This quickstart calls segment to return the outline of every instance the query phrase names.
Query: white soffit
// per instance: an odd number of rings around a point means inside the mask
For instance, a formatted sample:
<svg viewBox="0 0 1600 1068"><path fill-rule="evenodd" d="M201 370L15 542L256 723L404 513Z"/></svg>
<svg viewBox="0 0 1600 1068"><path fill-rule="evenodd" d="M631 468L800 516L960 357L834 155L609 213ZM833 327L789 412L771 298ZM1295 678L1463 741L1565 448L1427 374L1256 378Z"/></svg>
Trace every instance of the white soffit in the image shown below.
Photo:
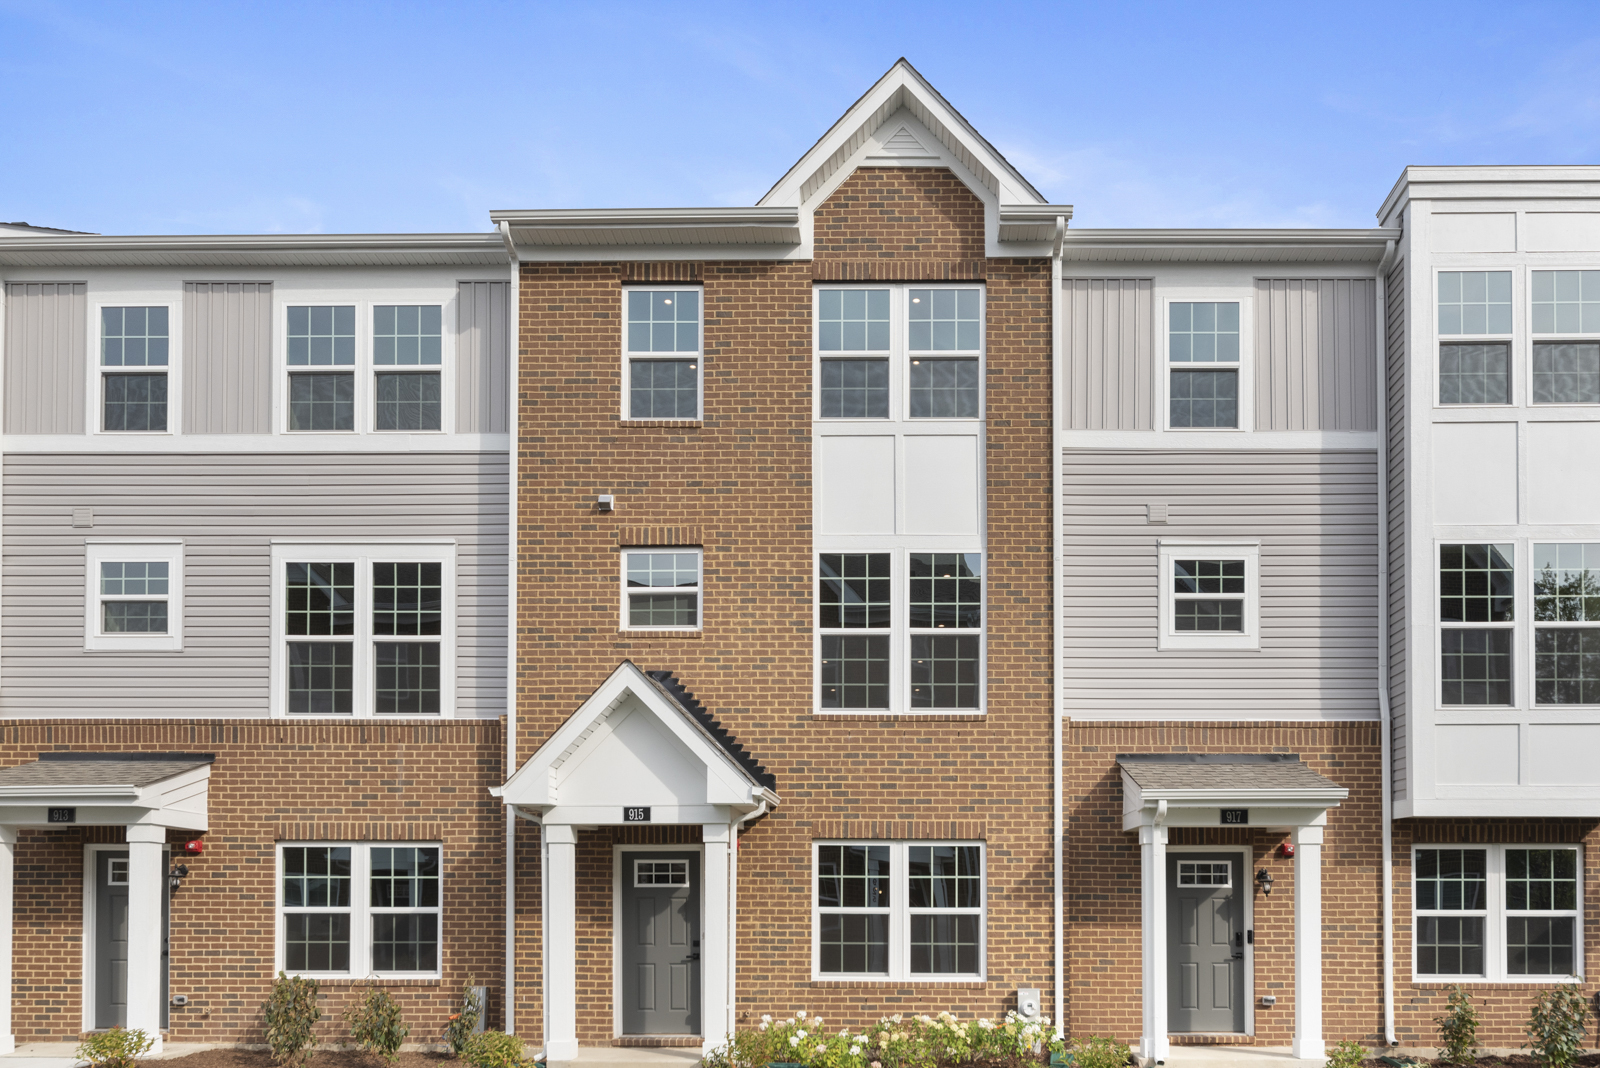
<svg viewBox="0 0 1600 1068"><path fill-rule="evenodd" d="M10 237L0 240L0 267L91 266L429 266L505 265L510 261L499 233L477 234L126 236L77 235Z"/></svg>
<svg viewBox="0 0 1600 1068"><path fill-rule="evenodd" d="M1192 229L1069 229L1064 236L1063 259L1067 261L1100 262L1297 262L1379 262L1390 242L1400 239L1400 229L1376 228L1339 230L1293 229L1256 230Z"/></svg>

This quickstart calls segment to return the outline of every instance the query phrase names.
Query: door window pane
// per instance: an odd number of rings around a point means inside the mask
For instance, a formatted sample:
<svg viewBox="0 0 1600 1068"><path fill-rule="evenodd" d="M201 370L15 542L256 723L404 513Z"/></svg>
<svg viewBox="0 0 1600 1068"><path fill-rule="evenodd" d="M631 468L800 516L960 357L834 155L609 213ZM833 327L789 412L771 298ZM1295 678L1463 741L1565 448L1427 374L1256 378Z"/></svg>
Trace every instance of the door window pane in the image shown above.
<svg viewBox="0 0 1600 1068"><path fill-rule="evenodd" d="M1445 405L1510 404L1510 347L1503 343L1486 344L1446 344L1440 346L1440 403Z"/></svg>
<svg viewBox="0 0 1600 1068"><path fill-rule="evenodd" d="M1438 278L1438 332L1442 335L1510 334L1512 328L1511 296L1512 286L1512 272L1440 272Z"/></svg>
<svg viewBox="0 0 1600 1068"><path fill-rule="evenodd" d="M826 352L888 351L890 345L890 292L886 290L852 290L822 289L817 291L818 309L818 350Z"/></svg>
<svg viewBox="0 0 1600 1068"><path fill-rule="evenodd" d="M1532 332L1536 334L1565 333L1600 333L1600 271L1539 271L1532 271Z"/></svg>
<svg viewBox="0 0 1600 1068"><path fill-rule="evenodd" d="M1170 425L1178 428L1216 427L1237 428L1237 371L1172 371L1171 376Z"/></svg>
<svg viewBox="0 0 1600 1068"><path fill-rule="evenodd" d="M821 418L887 418L889 413L889 364L887 359L850 359L831 358L820 361L820 378L819 413Z"/></svg>
<svg viewBox="0 0 1600 1068"><path fill-rule="evenodd" d="M1587 404L1600 403L1600 343L1556 343L1540 342L1533 345L1532 384L1533 404Z"/></svg>

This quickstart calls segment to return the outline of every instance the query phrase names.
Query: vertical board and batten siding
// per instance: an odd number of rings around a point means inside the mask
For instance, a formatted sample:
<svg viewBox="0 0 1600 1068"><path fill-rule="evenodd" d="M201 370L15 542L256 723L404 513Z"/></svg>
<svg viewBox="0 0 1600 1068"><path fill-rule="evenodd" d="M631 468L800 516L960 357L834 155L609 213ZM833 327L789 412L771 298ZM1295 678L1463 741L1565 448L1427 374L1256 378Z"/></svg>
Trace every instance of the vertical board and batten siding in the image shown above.
<svg viewBox="0 0 1600 1068"><path fill-rule="evenodd" d="M463 433L506 433L508 428L509 308L510 285L506 282L461 282L458 287L457 406L456 430Z"/></svg>
<svg viewBox="0 0 1600 1068"><path fill-rule="evenodd" d="M1154 428L1155 362L1153 279L1080 279L1063 280L1063 332L1067 370L1066 430L1150 430Z"/></svg>
<svg viewBox="0 0 1600 1068"><path fill-rule="evenodd" d="M270 541L277 538L350 541L424 537L457 541L457 717L497 717L505 712L508 470L505 455L433 454L182 455L12 455L5 458L4 584L0 607L0 713L7 717L261 717L269 715ZM85 538L183 538L185 577L184 652L84 652ZM72 528L73 508L92 508L93 528Z"/></svg>
<svg viewBox="0 0 1600 1068"><path fill-rule="evenodd" d="M5 286L6 302L4 364L5 409L4 431L9 434L84 434L86 364L88 360L86 283L10 283Z"/></svg>
<svg viewBox="0 0 1600 1068"><path fill-rule="evenodd" d="M1376 396L1376 283L1370 279L1256 279L1254 348L1255 356L1256 428L1275 431L1356 431L1377 429Z"/></svg>
<svg viewBox="0 0 1600 1068"><path fill-rule="evenodd" d="M1407 659L1408 642L1405 591L1407 534L1405 516L1408 459L1406 435L1406 346L1405 265L1403 260L1395 265L1386 279L1386 425L1388 482L1389 648L1388 653L1391 732L1392 787L1394 800L1404 800L1407 795Z"/></svg>
<svg viewBox="0 0 1600 1068"><path fill-rule="evenodd" d="M1063 457L1065 705L1072 719L1184 720L1199 714L1213 718L1376 718L1376 457L1372 451L1206 451L1196 450L1071 450ZM1260 650L1158 650L1158 539L1221 538L1260 540ZM1148 524L1145 505L1153 501L1169 504L1169 523Z"/></svg>
<svg viewBox="0 0 1600 1068"><path fill-rule="evenodd" d="M272 347L272 283L234 282L189 282L184 284L184 318L182 363L185 403L183 428L186 433L261 434L271 433Z"/></svg>

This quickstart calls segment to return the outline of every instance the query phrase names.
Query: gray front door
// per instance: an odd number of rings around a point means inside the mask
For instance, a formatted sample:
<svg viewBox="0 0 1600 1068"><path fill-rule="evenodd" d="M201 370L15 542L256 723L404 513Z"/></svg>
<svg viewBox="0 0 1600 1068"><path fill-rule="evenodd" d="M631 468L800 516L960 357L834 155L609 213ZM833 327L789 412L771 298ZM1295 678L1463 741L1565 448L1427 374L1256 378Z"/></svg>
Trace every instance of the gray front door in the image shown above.
<svg viewBox="0 0 1600 1068"><path fill-rule="evenodd" d="M626 851L621 854L622 1030L630 1035L700 1034L700 972L699 853Z"/></svg>
<svg viewBox="0 0 1600 1068"><path fill-rule="evenodd" d="M128 852L95 852L95 1028L108 1028L127 1025L128 945ZM163 904L161 948L161 1026L168 1026L168 894L162 885Z"/></svg>
<svg viewBox="0 0 1600 1068"><path fill-rule="evenodd" d="M1243 1032L1245 1028L1244 972L1245 934L1243 918L1242 862L1238 855L1214 853L1189 854L1169 853L1167 861L1168 929L1168 1032Z"/></svg>

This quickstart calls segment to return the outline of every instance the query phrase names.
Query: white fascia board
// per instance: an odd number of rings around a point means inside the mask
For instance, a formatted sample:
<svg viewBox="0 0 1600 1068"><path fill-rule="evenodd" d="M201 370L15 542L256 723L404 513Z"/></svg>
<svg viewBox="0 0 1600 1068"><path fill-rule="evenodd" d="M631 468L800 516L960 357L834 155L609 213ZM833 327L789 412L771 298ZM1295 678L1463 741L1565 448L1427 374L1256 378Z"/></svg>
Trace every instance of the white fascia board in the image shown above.
<svg viewBox="0 0 1600 1068"><path fill-rule="evenodd" d="M142 788L126 784L100 784L92 785L47 786L37 785L0 786L0 802L26 800L30 803L51 807L71 807L77 804L120 804L133 805L142 803L144 795Z"/></svg>
<svg viewBox="0 0 1600 1068"><path fill-rule="evenodd" d="M1397 818L1514 818L1560 818L1575 819L1600 818L1600 797L1592 790L1588 798L1545 798L1531 797L1511 799L1437 799L1419 798L1396 802Z"/></svg>
<svg viewBox="0 0 1600 1068"><path fill-rule="evenodd" d="M1342 787L1292 789L1272 788L1210 789L1173 789L1141 788L1141 797L1144 805L1167 800L1169 807L1215 807L1219 805L1261 805L1275 807L1299 807L1336 804L1348 798L1349 790Z"/></svg>
<svg viewBox="0 0 1600 1068"><path fill-rule="evenodd" d="M298 265L327 266L354 265L498 264L510 262L499 233L476 234L410 234L71 236L14 238L0 242L0 266L61 266Z"/></svg>
<svg viewBox="0 0 1600 1068"><path fill-rule="evenodd" d="M1533 199L1555 198L1559 199L1600 197L1600 165L1465 165L1461 166L1409 166L1404 169L1378 210L1377 219L1390 219L1411 200L1422 199L1462 200Z"/></svg>
<svg viewBox="0 0 1600 1068"><path fill-rule="evenodd" d="M1380 261L1390 241L1398 241L1402 232L1396 228L1357 229L1068 229L1062 242L1066 259L1084 258L1105 259L1122 252L1137 253L1137 259L1196 259L1195 254L1211 248L1225 253L1232 259L1256 249L1278 261L1289 250L1311 261L1334 252L1354 253L1357 258Z"/></svg>

